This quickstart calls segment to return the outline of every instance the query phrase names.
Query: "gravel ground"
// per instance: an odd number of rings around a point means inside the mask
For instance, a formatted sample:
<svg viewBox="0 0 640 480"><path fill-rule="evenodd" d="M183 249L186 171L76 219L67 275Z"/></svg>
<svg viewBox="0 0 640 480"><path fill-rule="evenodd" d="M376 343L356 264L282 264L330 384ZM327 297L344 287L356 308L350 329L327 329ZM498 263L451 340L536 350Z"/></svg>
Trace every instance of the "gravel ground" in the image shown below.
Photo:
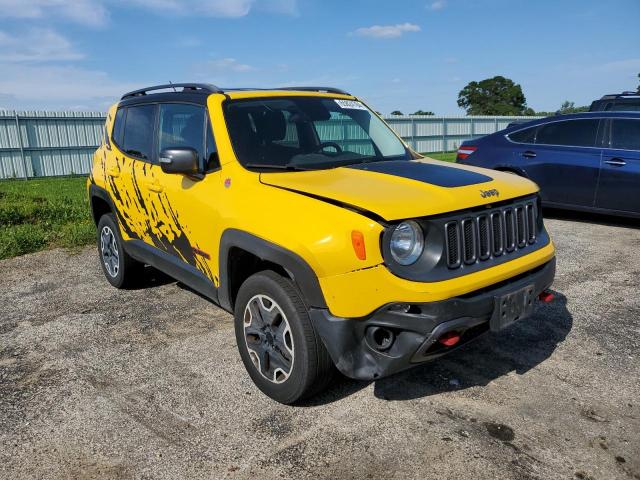
<svg viewBox="0 0 640 480"><path fill-rule="evenodd" d="M52 250L0 262L0 478L234 478L392 478L601 479L640 479L640 293L640 224L587 217L559 217L546 222L558 246L557 301L540 307L534 317L499 334L488 335L441 360L371 384L339 378L329 391L303 406L286 407L269 400L252 385L237 354L230 315L155 271L147 272L145 289L121 291L111 288L103 277L93 247L74 253Z"/></svg>

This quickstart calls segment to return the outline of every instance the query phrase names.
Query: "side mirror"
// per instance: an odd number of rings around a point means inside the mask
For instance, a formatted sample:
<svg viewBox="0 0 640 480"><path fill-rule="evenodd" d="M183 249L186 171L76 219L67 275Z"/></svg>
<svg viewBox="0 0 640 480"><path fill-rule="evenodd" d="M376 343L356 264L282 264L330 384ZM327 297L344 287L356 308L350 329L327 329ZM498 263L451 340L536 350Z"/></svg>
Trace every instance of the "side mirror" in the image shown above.
<svg viewBox="0 0 640 480"><path fill-rule="evenodd" d="M199 154L195 149L188 147L179 147L173 148L165 149L160 152L159 161L162 171L166 173L193 175L199 175Z"/></svg>

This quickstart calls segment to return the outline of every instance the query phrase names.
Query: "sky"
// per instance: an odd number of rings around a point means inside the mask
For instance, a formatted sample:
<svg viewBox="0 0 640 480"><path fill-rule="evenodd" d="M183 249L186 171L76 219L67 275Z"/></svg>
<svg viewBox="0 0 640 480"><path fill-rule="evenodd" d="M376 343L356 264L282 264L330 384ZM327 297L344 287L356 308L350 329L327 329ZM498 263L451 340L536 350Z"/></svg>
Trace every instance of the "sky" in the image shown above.
<svg viewBox="0 0 640 480"><path fill-rule="evenodd" d="M565 99L584 106L604 94L636 89L640 67L640 0L366 0L0 0L0 109L39 110L105 110L127 90L168 82L208 82L224 87L331 86L342 88L360 97L380 112L428 110L438 115L463 115L456 102L459 91L469 82L503 74L522 86L528 105L536 110L555 111Z"/></svg>

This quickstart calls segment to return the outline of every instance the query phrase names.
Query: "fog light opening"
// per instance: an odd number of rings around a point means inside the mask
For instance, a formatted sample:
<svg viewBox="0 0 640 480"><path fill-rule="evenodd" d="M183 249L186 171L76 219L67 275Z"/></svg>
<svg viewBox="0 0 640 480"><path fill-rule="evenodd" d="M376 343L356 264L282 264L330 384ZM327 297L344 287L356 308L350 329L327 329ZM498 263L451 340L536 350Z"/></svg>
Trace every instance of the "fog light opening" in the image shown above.
<svg viewBox="0 0 640 480"><path fill-rule="evenodd" d="M385 351L389 349L393 344L395 340L395 336L394 332L386 328L374 326L369 328L367 332L367 337L370 344L373 348L379 351Z"/></svg>

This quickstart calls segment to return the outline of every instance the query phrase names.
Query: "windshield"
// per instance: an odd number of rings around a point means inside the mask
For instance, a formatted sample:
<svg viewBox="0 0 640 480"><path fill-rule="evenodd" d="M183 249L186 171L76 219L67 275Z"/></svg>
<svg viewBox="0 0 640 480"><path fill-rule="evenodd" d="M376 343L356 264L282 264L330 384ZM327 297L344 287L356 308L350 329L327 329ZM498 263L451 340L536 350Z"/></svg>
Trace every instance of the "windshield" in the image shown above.
<svg viewBox="0 0 640 480"><path fill-rule="evenodd" d="M283 97L275 98L228 101L225 105L225 117L236 156L242 165L249 169L264 170L278 169L289 170L308 170L330 168L357 163L395 159L411 159L404 145L378 117L359 101L316 97Z"/></svg>

